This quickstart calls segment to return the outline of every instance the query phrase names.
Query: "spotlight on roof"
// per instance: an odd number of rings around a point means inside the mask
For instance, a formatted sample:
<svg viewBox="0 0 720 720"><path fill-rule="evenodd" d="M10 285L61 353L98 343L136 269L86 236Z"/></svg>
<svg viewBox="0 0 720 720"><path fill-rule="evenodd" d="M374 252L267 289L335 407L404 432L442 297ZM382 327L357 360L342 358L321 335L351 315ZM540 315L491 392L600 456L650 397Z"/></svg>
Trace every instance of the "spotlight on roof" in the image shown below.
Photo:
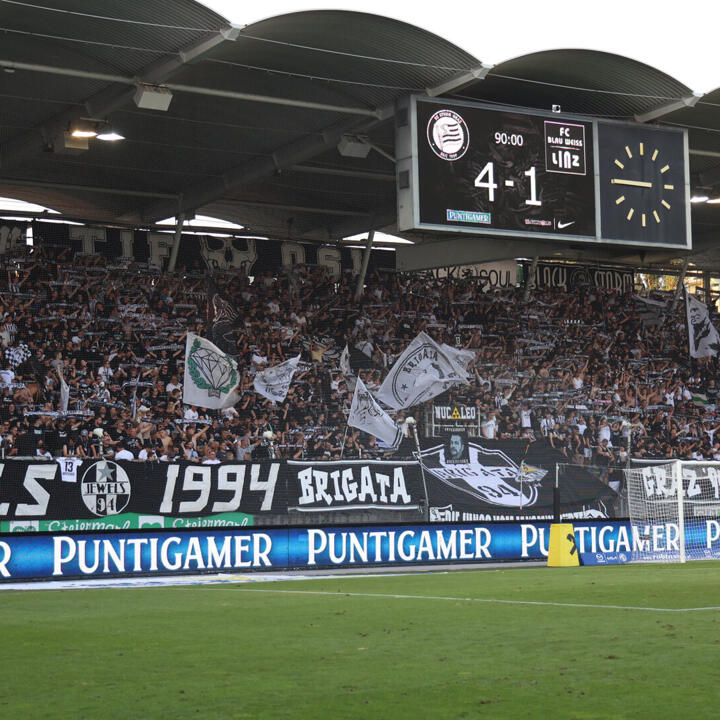
<svg viewBox="0 0 720 720"><path fill-rule="evenodd" d="M134 102L138 108L152 110L167 111L169 107L173 97L172 93L166 88L154 85L139 83L136 91L134 95Z"/></svg>
<svg viewBox="0 0 720 720"><path fill-rule="evenodd" d="M98 135L97 129L94 122L84 119L79 119L71 123L69 130L70 135L75 138L92 138Z"/></svg>
<svg viewBox="0 0 720 720"><path fill-rule="evenodd" d="M122 134L118 133L115 128L108 123L104 123L99 129L96 139L107 142L114 142L124 140L125 138Z"/></svg>

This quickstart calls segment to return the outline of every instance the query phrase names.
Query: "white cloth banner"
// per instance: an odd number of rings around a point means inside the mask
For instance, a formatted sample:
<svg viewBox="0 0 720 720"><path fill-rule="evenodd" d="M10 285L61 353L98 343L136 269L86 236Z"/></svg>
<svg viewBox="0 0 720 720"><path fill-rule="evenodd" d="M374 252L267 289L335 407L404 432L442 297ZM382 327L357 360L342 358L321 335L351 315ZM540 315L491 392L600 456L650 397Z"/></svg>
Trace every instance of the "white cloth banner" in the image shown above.
<svg viewBox="0 0 720 720"><path fill-rule="evenodd" d="M254 381L254 388L260 394L274 402L283 402L286 397L301 356L297 356L280 364L265 370L256 374Z"/></svg>
<svg viewBox="0 0 720 720"><path fill-rule="evenodd" d="M60 377L60 411L67 412L69 403L69 399L70 395L69 387L61 372Z"/></svg>
<svg viewBox="0 0 720 720"><path fill-rule="evenodd" d="M713 356L717 356L720 345L720 334L710 321L708 309L706 305L691 295L685 289L686 309L690 357L695 358L701 358Z"/></svg>
<svg viewBox="0 0 720 720"><path fill-rule="evenodd" d="M397 447L402 439L402 433L398 426L392 419L380 406L368 390L362 380L358 378L348 418L348 425L364 431L376 437L391 447Z"/></svg>
<svg viewBox="0 0 720 720"><path fill-rule="evenodd" d="M220 409L233 406L241 399L236 390L240 377L237 364L233 359L208 340L193 333L188 333L186 343L183 400L185 404L211 409Z"/></svg>
<svg viewBox="0 0 720 720"><path fill-rule="evenodd" d="M666 303L661 301L651 299L636 295L632 295L635 306L635 310L639 315L644 327L660 327L663 323L666 307Z"/></svg>
<svg viewBox="0 0 720 720"><path fill-rule="evenodd" d="M345 375L353 375L349 360L349 349L347 344L346 344L340 356L339 361L339 368L341 372Z"/></svg>
<svg viewBox="0 0 720 720"><path fill-rule="evenodd" d="M375 394L376 398L389 407L398 410L407 408L426 401L440 394L453 385L468 383L469 379L464 364L458 360L458 353L462 352L450 347L450 353L425 333L421 332L410 344L394 364L381 386Z"/></svg>
<svg viewBox="0 0 720 720"><path fill-rule="evenodd" d="M453 358L455 362L467 372L471 364L476 358L476 354L471 350L461 349L455 348L445 343L442 343L441 348L447 353L449 357Z"/></svg>

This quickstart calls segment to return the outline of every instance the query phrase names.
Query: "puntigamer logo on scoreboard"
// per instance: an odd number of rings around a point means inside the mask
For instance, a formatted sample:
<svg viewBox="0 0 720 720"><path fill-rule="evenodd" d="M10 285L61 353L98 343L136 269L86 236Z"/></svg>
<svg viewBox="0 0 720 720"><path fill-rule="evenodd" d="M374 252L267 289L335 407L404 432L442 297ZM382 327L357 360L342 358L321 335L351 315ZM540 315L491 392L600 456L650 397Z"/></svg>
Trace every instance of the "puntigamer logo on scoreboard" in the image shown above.
<svg viewBox="0 0 720 720"><path fill-rule="evenodd" d="M446 219L450 222L457 222L483 224L491 224L492 220L491 213L487 212L469 211L446 209Z"/></svg>
<svg viewBox="0 0 720 720"><path fill-rule="evenodd" d="M437 156L448 161L454 161L465 155L470 141L468 128L463 118L454 111L444 109L434 113L429 120L427 127L427 137L430 147Z"/></svg>

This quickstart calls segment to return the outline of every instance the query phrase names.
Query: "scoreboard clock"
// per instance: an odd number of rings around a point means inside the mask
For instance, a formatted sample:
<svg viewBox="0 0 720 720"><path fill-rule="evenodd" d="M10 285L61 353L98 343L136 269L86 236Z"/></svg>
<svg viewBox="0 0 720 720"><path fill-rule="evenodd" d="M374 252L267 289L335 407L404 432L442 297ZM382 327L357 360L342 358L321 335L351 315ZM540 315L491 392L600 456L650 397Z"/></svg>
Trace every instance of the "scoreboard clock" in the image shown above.
<svg viewBox="0 0 720 720"><path fill-rule="evenodd" d="M585 242L605 242L689 248L690 244L687 139L685 131L548 114L539 115L516 108L501 109L470 103L449 103L441 99L410 97L397 113L398 229L519 237L540 237Z"/></svg>
<svg viewBox="0 0 720 720"><path fill-rule="evenodd" d="M641 125L634 126L598 123L600 220L600 234L603 238L625 242L641 242L649 245L670 244L689 245L689 201L687 195L687 151L686 134L677 131Z"/></svg>

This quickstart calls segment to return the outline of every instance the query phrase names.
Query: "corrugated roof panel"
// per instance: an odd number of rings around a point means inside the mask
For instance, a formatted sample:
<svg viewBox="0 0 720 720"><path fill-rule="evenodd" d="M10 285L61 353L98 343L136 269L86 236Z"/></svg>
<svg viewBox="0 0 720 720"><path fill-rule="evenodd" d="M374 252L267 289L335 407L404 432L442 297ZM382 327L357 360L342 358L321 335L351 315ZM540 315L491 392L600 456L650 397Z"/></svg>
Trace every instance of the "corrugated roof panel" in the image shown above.
<svg viewBox="0 0 720 720"><path fill-rule="evenodd" d="M300 87L327 95L347 96L374 108L410 91L416 92L478 64L476 59L440 37L398 21L369 14L334 11L311 11L272 18L245 28L236 41L213 52L203 66L232 62L239 71L245 68L252 83L252 73L280 78L282 73Z"/></svg>
<svg viewBox="0 0 720 720"><path fill-rule="evenodd" d="M41 5L13 5L13 12L0 12L0 26L9 37L21 38L28 43L44 42L63 46L66 52L84 56L84 68L97 64L115 68L120 72L135 73L160 55L173 52L228 25L226 20L199 3L188 0L169 0L161 5L140 0L125 0L121 3L91 0L67 2L58 0L49 0Z"/></svg>
<svg viewBox="0 0 720 720"><path fill-rule="evenodd" d="M624 118L645 112L658 105L690 94L691 90L675 79L656 69L630 59L606 53L583 50L552 50L519 57L495 66L484 82L478 83L462 94L467 97L522 106L550 109L552 104L560 104L565 112Z"/></svg>

